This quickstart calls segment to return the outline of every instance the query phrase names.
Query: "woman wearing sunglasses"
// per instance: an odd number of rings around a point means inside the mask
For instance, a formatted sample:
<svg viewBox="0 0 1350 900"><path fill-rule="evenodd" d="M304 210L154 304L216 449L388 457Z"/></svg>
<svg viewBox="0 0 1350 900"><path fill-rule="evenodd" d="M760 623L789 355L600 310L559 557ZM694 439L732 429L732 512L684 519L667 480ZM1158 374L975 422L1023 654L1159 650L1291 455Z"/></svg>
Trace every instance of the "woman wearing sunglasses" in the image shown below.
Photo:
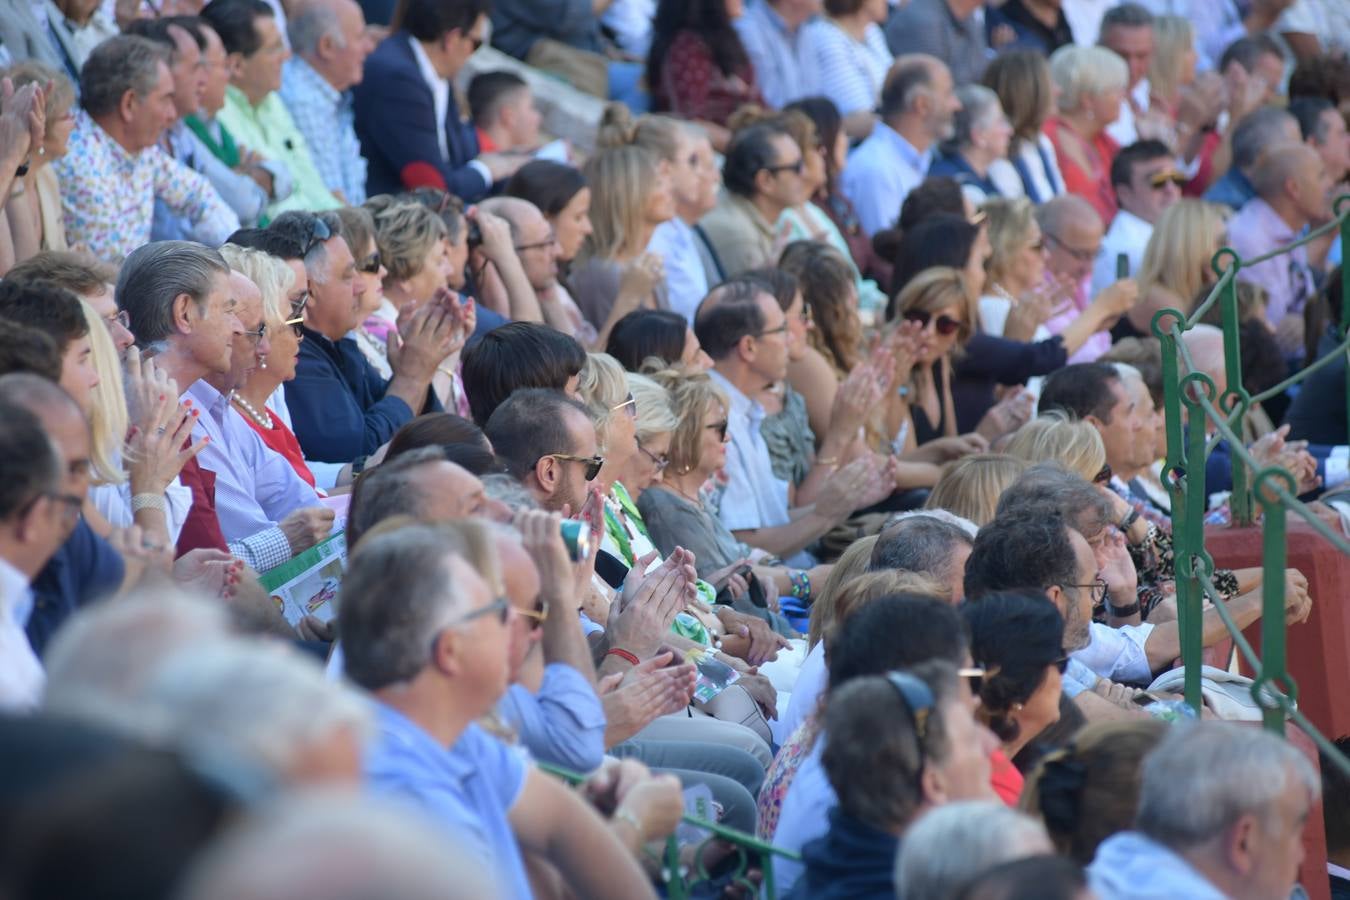
<svg viewBox="0 0 1350 900"><path fill-rule="evenodd" d="M271 348L266 358L249 376L244 385L233 392L231 399L235 408L269 447L285 457L300 477L314 487L315 479L305 460L297 439L283 421L267 407L268 400L282 385L295 377L300 344L303 339L301 329L307 293L294 296L295 274L291 267L277 258L257 250L244 249L226 243L220 250L230 267L253 281L261 293L264 314L263 325Z"/></svg>
<svg viewBox="0 0 1350 900"><path fill-rule="evenodd" d="M1060 718L1061 675L1067 667L1068 657L1063 648L1064 623L1059 611L1040 594L996 593L962 605L961 610L970 630L970 651L976 667L985 670L982 677L972 680L972 691L980 701L975 716L1000 739L1002 754L993 759L993 787L1009 806L1017 803L1024 785L1022 776L1010 761L1028 744Z"/></svg>

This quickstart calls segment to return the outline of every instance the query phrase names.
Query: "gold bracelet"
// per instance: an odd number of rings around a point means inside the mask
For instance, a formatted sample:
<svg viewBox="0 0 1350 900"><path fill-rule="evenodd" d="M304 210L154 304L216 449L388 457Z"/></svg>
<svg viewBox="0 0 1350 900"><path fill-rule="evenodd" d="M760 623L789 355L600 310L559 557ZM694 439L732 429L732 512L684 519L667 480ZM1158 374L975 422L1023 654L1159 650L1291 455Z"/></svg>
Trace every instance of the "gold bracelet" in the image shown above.
<svg viewBox="0 0 1350 900"><path fill-rule="evenodd" d="M837 467L839 464L839 457L830 457L828 458L817 458L815 461L817 465L824 465L833 467Z"/></svg>

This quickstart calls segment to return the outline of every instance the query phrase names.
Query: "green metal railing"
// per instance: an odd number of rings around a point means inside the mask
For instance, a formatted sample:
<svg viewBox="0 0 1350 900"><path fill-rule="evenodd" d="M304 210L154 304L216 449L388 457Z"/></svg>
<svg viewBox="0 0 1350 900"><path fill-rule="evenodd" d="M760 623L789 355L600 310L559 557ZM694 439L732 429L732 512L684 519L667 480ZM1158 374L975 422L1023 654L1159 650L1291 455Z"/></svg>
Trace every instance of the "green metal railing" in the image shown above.
<svg viewBox="0 0 1350 900"><path fill-rule="evenodd" d="M673 900L687 900L694 895L694 888L700 884L716 882L724 887L734 885L744 889L749 897L777 898L772 861L774 856L796 861L802 860L799 854L767 843L751 835L696 816L684 815L683 822L708 833L708 838L685 854L675 836L668 838L659 859L654 856L649 860L659 868L659 880L665 887L665 896ZM584 781L587 776L560 767L539 763L539 768L575 785ZM723 859L710 872L705 857L716 841L730 846L732 855ZM761 875L757 883L751 874L756 871Z"/></svg>
<svg viewBox="0 0 1350 900"><path fill-rule="evenodd" d="M1242 424L1253 404L1278 394L1350 350L1350 278L1343 277L1338 349L1272 388L1252 397L1243 387L1237 285L1240 269L1272 259L1337 231L1345 260L1350 249L1350 194L1336 198L1332 221L1284 247L1244 261L1230 248L1221 248L1210 262L1219 279L1210 294L1189 316L1169 307L1154 314L1151 328L1161 342L1167 446L1165 477L1171 498L1177 593L1186 701L1198 712L1201 705L1202 607L1205 597L1212 602L1247 665L1256 673L1251 695L1262 710L1265 727L1283 735L1286 721L1293 720L1338 767L1350 775L1350 764L1297 708L1297 686L1287 671L1285 607L1286 523L1291 511L1349 557L1350 543L1298 500L1295 478L1278 466L1262 467L1241 441ZM1220 440L1228 443L1232 462L1231 514L1234 526L1253 525L1258 507L1261 514L1263 550L1261 657L1246 641L1212 580L1215 566L1205 546L1206 459ZM1221 308L1227 389L1221 397L1213 380L1197 368L1182 337L1217 302ZM1350 369L1347 365L1347 405L1350 414ZM1207 423L1215 428L1213 440L1207 440Z"/></svg>

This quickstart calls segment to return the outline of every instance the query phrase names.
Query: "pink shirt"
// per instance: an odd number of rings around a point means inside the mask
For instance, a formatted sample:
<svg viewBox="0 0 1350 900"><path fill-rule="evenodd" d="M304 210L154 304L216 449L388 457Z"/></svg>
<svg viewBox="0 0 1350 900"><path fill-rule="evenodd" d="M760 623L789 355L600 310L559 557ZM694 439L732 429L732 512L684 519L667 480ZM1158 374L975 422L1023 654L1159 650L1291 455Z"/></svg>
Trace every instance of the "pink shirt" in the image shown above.
<svg viewBox="0 0 1350 900"><path fill-rule="evenodd" d="M1088 292L1089 276L1077 285L1069 303L1045 322L1046 329L1053 335L1062 333L1091 303ZM1074 364L1094 362L1111 348L1112 342L1109 332L1103 330L1095 333L1074 353L1068 358L1068 364ZM1046 276L1047 281L1053 280L1051 273L1047 271Z"/></svg>

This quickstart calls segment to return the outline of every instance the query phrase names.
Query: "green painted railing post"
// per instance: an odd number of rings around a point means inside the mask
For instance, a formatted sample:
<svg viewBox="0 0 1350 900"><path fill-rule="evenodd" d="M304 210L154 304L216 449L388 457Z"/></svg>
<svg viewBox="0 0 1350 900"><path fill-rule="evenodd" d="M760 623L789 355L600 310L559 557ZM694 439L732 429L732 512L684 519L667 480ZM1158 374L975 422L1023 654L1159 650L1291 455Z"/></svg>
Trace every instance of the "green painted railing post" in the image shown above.
<svg viewBox="0 0 1350 900"><path fill-rule="evenodd" d="M1283 691L1296 700L1296 692L1287 673L1287 627L1285 619L1285 573L1287 556L1286 535L1287 513L1283 498L1274 493L1275 484L1280 482L1292 496L1298 488L1293 477L1283 470L1271 468L1262 471L1255 476L1256 497L1263 510L1263 607L1261 623L1261 666L1252 688L1253 697L1262 708L1264 727L1283 736L1285 729L1286 713L1284 707L1265 696L1267 690Z"/></svg>
<svg viewBox="0 0 1350 900"><path fill-rule="evenodd" d="M1182 541L1176 542L1176 525L1174 521L1174 544L1181 653L1184 669L1184 698L1199 715L1203 703L1200 664L1186 664L1192 660L1201 661L1203 654L1203 588L1198 577L1198 569L1207 558L1204 548L1204 518L1207 495L1206 484L1206 417L1204 409L1192 391L1206 391L1213 399L1217 388L1209 377L1201 373L1192 373L1182 378L1178 387L1179 396L1186 409L1187 440L1185 444L1185 477L1184 516L1181 525Z"/></svg>
<svg viewBox="0 0 1350 900"><path fill-rule="evenodd" d="M1243 422L1250 407L1249 395L1243 386L1241 361L1240 318L1237 293L1237 277L1241 267L1241 260L1232 249L1225 247L1215 253L1211 263L1213 269L1221 277L1219 286L1227 389L1224 395L1215 400L1216 405L1228 415L1230 427L1240 436L1243 432ZM1235 453L1231 457L1232 475L1230 506L1234 525L1241 527L1250 526L1253 521L1253 510L1248 486L1251 475ZM1221 262L1226 258L1228 262L1225 268Z"/></svg>
<svg viewBox="0 0 1350 900"><path fill-rule="evenodd" d="M1342 266L1350 260L1350 215L1343 215L1350 207L1350 196L1343 195L1335 199L1333 209L1337 215L1342 215L1339 226L1339 237L1341 245ZM1346 277L1342 267L1341 288L1341 305L1338 334L1342 343L1350 331L1350 278ZM1350 365L1346 365L1346 376L1347 426L1350 430Z"/></svg>

